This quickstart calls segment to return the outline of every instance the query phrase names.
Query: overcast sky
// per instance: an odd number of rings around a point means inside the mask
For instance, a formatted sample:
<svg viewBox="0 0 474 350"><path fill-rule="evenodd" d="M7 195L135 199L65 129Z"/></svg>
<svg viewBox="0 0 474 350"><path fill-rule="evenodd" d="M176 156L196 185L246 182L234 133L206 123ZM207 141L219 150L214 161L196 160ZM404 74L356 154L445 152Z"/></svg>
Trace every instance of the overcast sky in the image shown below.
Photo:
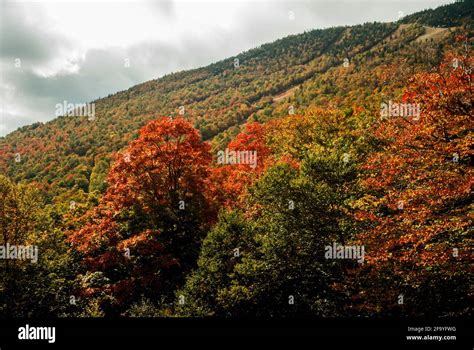
<svg viewBox="0 0 474 350"><path fill-rule="evenodd" d="M349 0L275 1L189 1L170 0L152 1L12 1L0 0L0 137L21 126L55 118L56 103L85 103L171 72L203 66L276 39L311 29L376 21L386 22L397 20L400 14L406 14L452 2L443 0L399 1L383 0L361 1Z"/></svg>

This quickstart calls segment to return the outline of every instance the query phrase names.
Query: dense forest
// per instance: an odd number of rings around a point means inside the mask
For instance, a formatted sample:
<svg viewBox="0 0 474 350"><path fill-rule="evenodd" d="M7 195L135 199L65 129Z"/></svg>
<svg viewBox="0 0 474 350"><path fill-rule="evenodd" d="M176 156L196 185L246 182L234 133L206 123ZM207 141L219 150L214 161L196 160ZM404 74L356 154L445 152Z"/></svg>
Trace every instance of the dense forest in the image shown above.
<svg viewBox="0 0 474 350"><path fill-rule="evenodd" d="M96 118L61 116L51 121L23 127L0 139L0 240L3 256L10 246L37 246L37 257L32 250L29 259L6 259L0 262L0 314L4 317L151 317L172 316L259 317L320 316L325 317L472 316L472 275L474 151L472 0L415 13L392 23L366 23L361 25L314 30L275 41L202 68L170 74L95 101Z"/></svg>

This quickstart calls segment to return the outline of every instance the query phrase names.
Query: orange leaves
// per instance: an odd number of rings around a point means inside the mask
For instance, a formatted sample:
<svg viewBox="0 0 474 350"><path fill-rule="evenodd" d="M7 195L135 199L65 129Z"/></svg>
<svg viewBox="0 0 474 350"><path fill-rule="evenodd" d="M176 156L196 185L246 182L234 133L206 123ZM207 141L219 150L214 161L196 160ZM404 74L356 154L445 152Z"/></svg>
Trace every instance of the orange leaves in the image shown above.
<svg viewBox="0 0 474 350"><path fill-rule="evenodd" d="M228 145L228 149L232 151L255 152L256 160L256 166L254 167L250 164L225 164L214 169L211 177L215 187L215 198L226 207L239 204L245 197L247 187L251 185L265 169L269 160L270 150L266 144L265 139L265 127L257 122L246 124L244 130Z"/></svg>
<svg viewBox="0 0 474 350"><path fill-rule="evenodd" d="M141 129L138 139L132 142L126 151L118 154L108 176L109 187L97 208L88 215L88 222L79 230L70 234L69 240L78 251L85 255L85 261L88 269L104 272L112 282L108 291L115 295L119 302L135 289L138 294L140 286L145 289L160 285L166 271L175 266L187 266L193 262L188 260L189 253L179 255L181 250L192 250L199 241L199 229L211 223L215 215L215 208L210 204L211 196L209 181L211 157L209 145L202 141L198 131L188 122L181 118L173 119L164 117L149 123ZM194 247L187 247L190 243Z"/></svg>
<svg viewBox="0 0 474 350"><path fill-rule="evenodd" d="M117 246L119 251L128 252L133 252L138 255L143 255L152 254L157 251L163 251L163 245L158 242L156 238L160 234L159 231L149 230L149 229L137 234L127 239L121 240Z"/></svg>
<svg viewBox="0 0 474 350"><path fill-rule="evenodd" d="M258 166L262 167L265 159L269 156L269 150L265 143L265 128L262 124L255 122L245 124L245 129L239 134L236 137L229 145L229 149L234 150L248 150L257 151L258 157L261 159Z"/></svg>
<svg viewBox="0 0 474 350"><path fill-rule="evenodd" d="M413 77L402 98L404 103L416 103L422 106L420 121L397 117L388 118L379 125L373 134L386 145L368 159L364 167L368 172L364 182L366 189L381 194L381 198L371 210L376 214L358 215L362 219L370 218L376 224L372 230L360 236L366 242L373 257L372 262L390 260L401 267L402 261L421 266L425 264L442 265L450 261L452 248L463 245L462 230L466 229L468 205L474 177L472 166L473 149L472 144L472 130L474 123L472 72L467 67L473 67L472 54L467 56L449 53L436 73L420 73ZM461 260L467 257L459 255Z"/></svg>
<svg viewBox="0 0 474 350"><path fill-rule="evenodd" d="M165 117L147 124L141 131L139 139L132 142L127 152L119 155L116 162L110 172L108 181L112 184L111 189L107 195L115 196L123 205L128 205L132 202L141 201L151 201L162 206L167 203L166 198L168 193L184 189L195 192L201 190L208 175L208 168L211 162L210 147L207 143L202 142L199 133L187 122L180 118L175 120ZM147 210L153 209L148 206Z"/></svg>

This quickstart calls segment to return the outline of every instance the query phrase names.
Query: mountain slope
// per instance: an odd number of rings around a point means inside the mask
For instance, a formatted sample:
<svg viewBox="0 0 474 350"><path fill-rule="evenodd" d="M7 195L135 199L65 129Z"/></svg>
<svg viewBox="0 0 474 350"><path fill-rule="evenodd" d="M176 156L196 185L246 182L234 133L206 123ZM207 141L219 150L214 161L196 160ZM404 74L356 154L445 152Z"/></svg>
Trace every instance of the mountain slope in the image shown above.
<svg viewBox="0 0 474 350"><path fill-rule="evenodd" d="M348 108L355 105L378 104L382 97L392 98L398 95L406 71L414 72L437 64L441 58L443 50L452 42L456 34L467 32L459 26L472 18L472 7L466 2L423 12L406 17L399 23L367 23L363 25L315 30L287 37L202 68L172 74L134 86L129 89L95 101L96 118L93 122L84 117L63 116L44 124L38 123L24 127L0 139L0 171L17 181L34 181L51 197L66 191L102 192L105 188L104 178L113 154L137 136L137 130L149 121L160 115L174 116L181 114L193 121L205 139L212 139L215 148L223 147L237 132L240 125L249 119L262 121L288 114L289 107L297 113L311 106L334 106ZM444 35L427 37L428 41L420 40L430 29L426 25L457 26L446 30ZM398 73L388 80L383 73L389 66L396 67ZM21 161L14 161L18 153Z"/></svg>
<svg viewBox="0 0 474 350"><path fill-rule="evenodd" d="M472 15L472 9L474 6L474 0L458 0L452 4L441 6L435 9L428 9L405 17L400 21L403 23L418 23L430 26L452 27L462 25L466 23L471 23L473 18Z"/></svg>

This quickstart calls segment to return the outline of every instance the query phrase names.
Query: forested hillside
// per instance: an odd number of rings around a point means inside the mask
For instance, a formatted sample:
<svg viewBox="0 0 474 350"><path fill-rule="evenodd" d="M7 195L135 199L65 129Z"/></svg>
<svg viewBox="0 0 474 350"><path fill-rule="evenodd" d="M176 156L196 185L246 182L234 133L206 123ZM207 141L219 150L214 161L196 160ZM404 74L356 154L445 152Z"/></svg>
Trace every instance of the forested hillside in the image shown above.
<svg viewBox="0 0 474 350"><path fill-rule="evenodd" d="M24 127L0 139L1 243L38 245L40 253L38 265L17 261L0 272L0 310L7 316L256 316L269 317L295 315L340 316L431 316L468 315L472 314L470 271L472 238L473 134L473 59L472 0L410 15L394 23L366 23L362 25L314 30L281 39L202 68L170 74L95 101L96 119L66 116ZM362 248L357 260L328 256L328 248L339 245ZM31 292L17 293L17 285L28 285Z"/></svg>
<svg viewBox="0 0 474 350"><path fill-rule="evenodd" d="M92 122L86 117L61 117L45 124L40 123L24 127L0 140L0 170L17 181L24 180L38 182L49 193L57 194L64 191L104 192L103 182L112 154L121 149L131 140L136 138L138 129L158 115L175 116L181 114L198 128L205 139L216 138L217 143L224 144L237 133L239 125L248 120L265 120L286 114L290 105L297 111L313 106L337 105L344 106L357 103L383 89L395 95L405 69L411 73L434 66L440 59L444 48L452 42L458 27L447 28L445 35L421 42L416 40L427 30L423 26L426 14L413 15L413 21L420 24L401 25L397 23L370 23L353 27L341 27L313 31L285 38L200 69L172 74L140 85L96 101L96 119ZM388 65L397 66L399 79L379 77L378 71ZM452 18L470 18L464 4L460 13L454 4ZM294 94L287 99L275 101L274 97L296 87ZM344 74L340 74L345 58L349 65ZM21 154L22 162L14 162L16 153ZM446 15L444 11L439 13L443 20Z"/></svg>
<svg viewBox="0 0 474 350"><path fill-rule="evenodd" d="M467 22L472 21L472 1L455 1L455 3L453 4L441 6L435 9L430 9L404 17L400 22L407 23L418 23L430 26L436 26L447 27L463 25Z"/></svg>

